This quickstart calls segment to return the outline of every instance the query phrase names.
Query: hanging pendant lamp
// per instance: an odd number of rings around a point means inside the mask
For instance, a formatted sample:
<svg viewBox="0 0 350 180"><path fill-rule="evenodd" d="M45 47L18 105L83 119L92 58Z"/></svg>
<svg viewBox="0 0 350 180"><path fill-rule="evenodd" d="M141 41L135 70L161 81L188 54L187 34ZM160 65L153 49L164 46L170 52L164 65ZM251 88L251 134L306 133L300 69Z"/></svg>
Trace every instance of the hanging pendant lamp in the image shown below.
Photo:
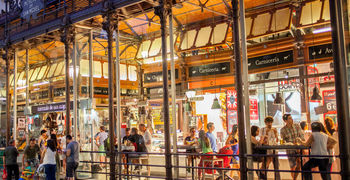
<svg viewBox="0 0 350 180"><path fill-rule="evenodd" d="M284 104L284 99L283 101L282 94L279 92L277 92L276 95L276 97L274 101L274 104L279 105Z"/></svg>
<svg viewBox="0 0 350 180"><path fill-rule="evenodd" d="M218 97L215 97L212 105L211 109L221 109L221 107L217 98Z"/></svg>
<svg viewBox="0 0 350 180"><path fill-rule="evenodd" d="M315 100L313 101L319 100L317 101L322 100L322 98L319 94L319 89L315 86L313 89L313 93L311 97L311 100Z"/></svg>

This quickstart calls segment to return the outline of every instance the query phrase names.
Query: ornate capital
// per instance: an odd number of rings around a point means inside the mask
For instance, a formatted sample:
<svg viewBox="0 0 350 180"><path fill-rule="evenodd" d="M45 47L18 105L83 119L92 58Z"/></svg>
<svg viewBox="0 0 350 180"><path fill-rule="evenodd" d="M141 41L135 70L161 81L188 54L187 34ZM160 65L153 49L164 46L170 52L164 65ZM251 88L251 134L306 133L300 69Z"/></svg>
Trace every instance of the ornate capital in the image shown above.
<svg viewBox="0 0 350 180"><path fill-rule="evenodd" d="M114 33L112 32L118 29L118 14L115 12L108 12L103 15L103 17L102 28L108 33Z"/></svg>
<svg viewBox="0 0 350 180"><path fill-rule="evenodd" d="M74 26L70 25L64 27L60 30L61 36L61 42L65 43L70 44L73 42L75 35L76 31L75 33L75 29Z"/></svg>

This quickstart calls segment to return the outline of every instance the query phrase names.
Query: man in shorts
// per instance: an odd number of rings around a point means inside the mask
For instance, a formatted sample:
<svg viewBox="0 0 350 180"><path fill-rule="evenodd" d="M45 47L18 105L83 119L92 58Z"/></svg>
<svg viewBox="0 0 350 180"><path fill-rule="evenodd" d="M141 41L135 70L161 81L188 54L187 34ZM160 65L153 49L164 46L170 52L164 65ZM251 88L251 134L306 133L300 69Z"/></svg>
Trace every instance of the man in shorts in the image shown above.
<svg viewBox="0 0 350 180"><path fill-rule="evenodd" d="M101 165L100 165L103 169L105 166L104 162L106 161L105 144L104 146L105 141L108 137L108 133L106 132L105 131L105 127L103 126L100 127L100 131L96 136L96 140L98 148L98 151L101 151L101 153L99 153Z"/></svg>
<svg viewBox="0 0 350 180"><path fill-rule="evenodd" d="M75 141L72 140L72 136L68 135L66 137L67 144L68 143L67 147L66 156L66 176L67 180L73 180L74 178L76 179L75 174L77 167L78 169L79 157L79 144Z"/></svg>
<svg viewBox="0 0 350 180"><path fill-rule="evenodd" d="M295 144L297 143L297 139L299 138L304 141L305 141L304 137L304 133L299 125L294 123L291 114L283 114L283 119L286 124L281 130L280 133L281 133L281 137L285 143L291 143ZM287 150L287 153L290 167L292 171L300 171L301 169L301 158L296 156L301 155L301 151L299 150ZM293 180L297 179L299 173L295 172L291 172L291 177L292 175Z"/></svg>

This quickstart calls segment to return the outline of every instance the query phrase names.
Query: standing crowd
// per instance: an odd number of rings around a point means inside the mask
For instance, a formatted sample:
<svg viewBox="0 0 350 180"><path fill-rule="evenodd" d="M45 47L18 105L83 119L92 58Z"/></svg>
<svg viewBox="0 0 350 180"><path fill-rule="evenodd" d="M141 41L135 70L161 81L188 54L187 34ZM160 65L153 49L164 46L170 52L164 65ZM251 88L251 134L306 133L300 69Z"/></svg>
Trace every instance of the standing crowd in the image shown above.
<svg viewBox="0 0 350 180"><path fill-rule="evenodd" d="M29 141L29 145L25 149L21 163L22 171L21 179L30 179L36 174L45 177L46 180L53 180L60 179L60 174L66 173L65 174L66 179L71 180L76 179L76 171L78 167L80 147L77 141L74 141L71 135L62 136L58 139L55 133L53 132L49 134L46 130L42 130L38 141L32 137ZM13 177L17 180L20 178L19 167L17 160L19 153L16 147L16 144L14 140L10 140L8 145L5 149L3 159L4 157L4 165L6 172L7 176L7 180L11 180Z"/></svg>

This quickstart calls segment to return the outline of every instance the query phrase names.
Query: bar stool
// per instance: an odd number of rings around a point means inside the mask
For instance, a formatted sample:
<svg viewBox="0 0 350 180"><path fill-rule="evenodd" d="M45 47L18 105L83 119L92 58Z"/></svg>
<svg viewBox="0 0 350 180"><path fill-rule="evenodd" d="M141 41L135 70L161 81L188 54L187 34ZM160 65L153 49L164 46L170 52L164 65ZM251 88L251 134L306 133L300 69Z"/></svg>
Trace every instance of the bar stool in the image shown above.
<svg viewBox="0 0 350 180"><path fill-rule="evenodd" d="M150 167L148 166L149 164L149 159L148 155L142 155L138 156L130 156L129 155L128 160L132 162L133 161L137 161L140 163L138 164L134 164L133 162L131 166L130 164L130 174L136 173L135 174L139 175L139 180L141 179L141 177L142 173L147 172L147 175L150 176ZM146 170L143 170L142 165L144 161L145 163L146 161L147 168L146 166ZM134 169L133 167L137 168L136 167L137 165L142 166L139 169L135 170ZM133 179L133 177L130 178ZM149 179L148 176L147 179Z"/></svg>

